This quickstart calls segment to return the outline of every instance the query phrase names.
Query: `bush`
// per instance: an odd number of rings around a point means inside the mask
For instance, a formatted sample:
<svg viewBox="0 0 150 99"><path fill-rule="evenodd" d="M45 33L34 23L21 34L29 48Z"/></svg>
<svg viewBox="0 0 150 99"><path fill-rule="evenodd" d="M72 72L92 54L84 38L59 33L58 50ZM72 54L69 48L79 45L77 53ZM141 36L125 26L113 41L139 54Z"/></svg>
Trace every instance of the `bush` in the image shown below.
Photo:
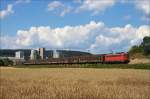
<svg viewBox="0 0 150 99"><path fill-rule="evenodd" d="M4 63L2 59L0 59L0 66L4 66Z"/></svg>
<svg viewBox="0 0 150 99"><path fill-rule="evenodd" d="M142 53L144 52L144 50L142 46L134 46L129 50L129 54Z"/></svg>
<svg viewBox="0 0 150 99"><path fill-rule="evenodd" d="M8 66L13 65L13 61L7 58L5 59L0 59L0 66Z"/></svg>

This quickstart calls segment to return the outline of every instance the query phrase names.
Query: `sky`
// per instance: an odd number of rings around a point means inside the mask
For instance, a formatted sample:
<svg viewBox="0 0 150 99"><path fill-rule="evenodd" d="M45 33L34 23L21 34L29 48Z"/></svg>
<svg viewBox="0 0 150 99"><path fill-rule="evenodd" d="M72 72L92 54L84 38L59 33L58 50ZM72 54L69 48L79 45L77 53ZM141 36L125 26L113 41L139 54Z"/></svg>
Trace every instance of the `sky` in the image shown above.
<svg viewBox="0 0 150 99"><path fill-rule="evenodd" d="M40 47L44 47L47 49L63 49L70 50L89 51L92 53L108 53L111 51L118 52L127 51L134 45L139 45L142 41L143 37L150 36L150 0L0 0L0 49L16 49L27 48L36 49Z"/></svg>

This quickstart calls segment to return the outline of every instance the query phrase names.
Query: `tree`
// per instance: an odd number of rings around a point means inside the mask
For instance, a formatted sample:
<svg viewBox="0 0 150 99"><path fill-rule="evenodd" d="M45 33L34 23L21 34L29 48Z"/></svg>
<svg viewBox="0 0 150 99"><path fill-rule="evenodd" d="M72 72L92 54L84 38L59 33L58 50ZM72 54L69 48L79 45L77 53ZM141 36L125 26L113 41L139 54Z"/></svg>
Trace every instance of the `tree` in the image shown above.
<svg viewBox="0 0 150 99"><path fill-rule="evenodd" d="M143 47L141 46L136 46L136 45L132 47L129 51L130 54L139 53L143 53Z"/></svg>
<svg viewBox="0 0 150 99"><path fill-rule="evenodd" d="M145 55L150 54L150 37L148 36L147 36L143 38L143 41L141 45L142 45L144 50L144 54L147 54Z"/></svg>
<svg viewBox="0 0 150 99"><path fill-rule="evenodd" d="M4 63L2 59L0 59L0 66L4 66Z"/></svg>
<svg viewBox="0 0 150 99"><path fill-rule="evenodd" d="M0 66L6 66L13 65L13 61L7 58L5 59L1 59L1 61L0 61L2 65Z"/></svg>

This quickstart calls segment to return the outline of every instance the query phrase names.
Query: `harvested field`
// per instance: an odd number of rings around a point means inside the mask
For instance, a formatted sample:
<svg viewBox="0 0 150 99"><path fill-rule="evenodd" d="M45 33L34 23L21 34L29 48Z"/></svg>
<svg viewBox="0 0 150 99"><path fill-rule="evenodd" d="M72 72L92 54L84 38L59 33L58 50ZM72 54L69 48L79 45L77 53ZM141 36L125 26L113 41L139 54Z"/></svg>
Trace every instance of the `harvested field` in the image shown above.
<svg viewBox="0 0 150 99"><path fill-rule="evenodd" d="M144 70L124 69L103 69L81 68L13 68L15 69L9 68L1 68L0 73L0 99L150 99L150 71L148 70Z"/></svg>

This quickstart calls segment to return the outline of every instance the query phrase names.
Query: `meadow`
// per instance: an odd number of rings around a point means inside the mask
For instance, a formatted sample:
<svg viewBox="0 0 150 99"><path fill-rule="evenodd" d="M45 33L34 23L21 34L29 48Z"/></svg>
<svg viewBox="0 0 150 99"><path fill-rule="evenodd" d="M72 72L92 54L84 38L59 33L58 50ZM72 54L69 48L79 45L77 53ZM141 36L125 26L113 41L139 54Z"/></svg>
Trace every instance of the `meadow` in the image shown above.
<svg viewBox="0 0 150 99"><path fill-rule="evenodd" d="M105 69L83 68L24 68L4 67L0 67L0 99L150 99L150 72L149 70L137 69Z"/></svg>

